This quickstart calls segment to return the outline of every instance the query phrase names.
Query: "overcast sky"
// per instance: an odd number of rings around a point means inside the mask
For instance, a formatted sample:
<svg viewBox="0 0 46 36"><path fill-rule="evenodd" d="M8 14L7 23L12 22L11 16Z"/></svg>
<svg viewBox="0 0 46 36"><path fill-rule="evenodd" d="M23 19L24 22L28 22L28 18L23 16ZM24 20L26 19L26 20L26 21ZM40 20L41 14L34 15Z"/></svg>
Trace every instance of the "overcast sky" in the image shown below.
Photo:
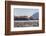
<svg viewBox="0 0 46 36"><path fill-rule="evenodd" d="M29 9L25 8L14 8L14 16L31 16L36 13L40 11L37 9L31 9L27 8Z"/></svg>

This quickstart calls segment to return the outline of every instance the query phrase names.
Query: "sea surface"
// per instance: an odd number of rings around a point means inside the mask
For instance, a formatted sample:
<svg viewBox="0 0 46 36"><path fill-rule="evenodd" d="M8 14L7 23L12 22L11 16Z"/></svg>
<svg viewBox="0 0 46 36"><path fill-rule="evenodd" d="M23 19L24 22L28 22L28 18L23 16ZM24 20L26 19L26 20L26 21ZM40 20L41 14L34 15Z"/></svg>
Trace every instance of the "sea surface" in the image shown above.
<svg viewBox="0 0 46 36"><path fill-rule="evenodd" d="M19 21L18 20L14 21L14 27L34 27L39 26L39 20L23 20Z"/></svg>

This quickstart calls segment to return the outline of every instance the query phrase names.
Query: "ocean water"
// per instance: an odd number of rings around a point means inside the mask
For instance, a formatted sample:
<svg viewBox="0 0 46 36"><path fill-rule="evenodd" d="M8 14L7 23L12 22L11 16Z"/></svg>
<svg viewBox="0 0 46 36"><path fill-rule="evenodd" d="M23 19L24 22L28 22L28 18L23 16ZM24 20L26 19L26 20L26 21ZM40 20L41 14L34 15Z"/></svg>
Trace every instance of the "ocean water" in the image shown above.
<svg viewBox="0 0 46 36"><path fill-rule="evenodd" d="M36 27L37 26L38 28L39 24L39 20L24 20L26 21L22 20L20 21L16 20L18 21L14 21L14 27Z"/></svg>

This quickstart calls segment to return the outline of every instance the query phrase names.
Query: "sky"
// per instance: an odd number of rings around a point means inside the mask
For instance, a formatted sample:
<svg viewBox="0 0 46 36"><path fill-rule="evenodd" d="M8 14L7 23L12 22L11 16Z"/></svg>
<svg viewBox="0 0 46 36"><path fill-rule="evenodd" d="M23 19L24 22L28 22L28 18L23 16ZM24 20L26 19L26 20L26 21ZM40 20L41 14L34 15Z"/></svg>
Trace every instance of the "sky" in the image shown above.
<svg viewBox="0 0 46 36"><path fill-rule="evenodd" d="M14 8L14 16L31 16L36 13L40 11L38 9L34 9L24 8Z"/></svg>

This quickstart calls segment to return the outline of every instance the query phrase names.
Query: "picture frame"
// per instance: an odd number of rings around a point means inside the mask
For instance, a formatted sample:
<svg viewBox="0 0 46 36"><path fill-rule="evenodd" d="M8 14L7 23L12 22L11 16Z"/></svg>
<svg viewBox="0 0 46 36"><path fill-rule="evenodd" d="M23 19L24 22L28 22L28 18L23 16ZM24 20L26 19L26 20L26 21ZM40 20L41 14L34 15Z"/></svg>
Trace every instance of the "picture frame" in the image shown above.
<svg viewBox="0 0 46 36"><path fill-rule="evenodd" d="M5 35L18 35L18 34L35 34L35 33L44 33L45 32L45 4L44 3L39 3L37 2L37 3L36 2L22 2L22 1L5 1ZM16 26L16 21L17 19L15 19L16 17L13 17L17 15L21 15L19 17L21 16L23 19L21 19L23 21L24 20L25 21L25 17L27 18L28 16L31 17L29 16L29 13L32 14L30 12L31 9L34 14L34 12L38 12L39 11L39 18L37 19L38 23L39 23L39 26L36 26L36 25L34 27L30 27L28 26L28 27L26 25L24 26L22 25L22 26L19 26L18 25ZM17 17L19 20L20 23L21 23L20 25L22 24L22 22L20 22L20 18ZM27 11L29 12L28 15L27 15ZM15 28L13 24L14 24L15 21ZM34 20L36 21L36 19L33 19ZM20 14L20 12L22 12L22 13ZM38 10L36 10L37 8ZM34 11L35 9L36 11ZM22 11L24 11L23 13ZM17 13L18 11L19 13ZM13 10L13 9L15 9ZM21 11L21 10L23 10ZM23 16L23 15L25 15ZM40 19L38 20L38 19ZM17 22L18 23L18 21ZM27 24L27 22L26 23ZM21 27L19 28L19 27ZM33 9L33 10L32 9ZM15 12L14 11L15 11ZM20 11L20 12L19 11ZM14 13L13 12L14 12ZM26 13L25 13L26 12ZM15 14L14 13L15 13ZM26 16L27 16L27 17ZM23 17L24 17L24 18ZM35 17L34 17L35 18ZM31 19L32 20L32 19ZM27 21L27 20L26 20ZM29 22L29 21L28 21ZM25 27L26 26L26 27ZM24 27L24 28L23 28Z"/></svg>

